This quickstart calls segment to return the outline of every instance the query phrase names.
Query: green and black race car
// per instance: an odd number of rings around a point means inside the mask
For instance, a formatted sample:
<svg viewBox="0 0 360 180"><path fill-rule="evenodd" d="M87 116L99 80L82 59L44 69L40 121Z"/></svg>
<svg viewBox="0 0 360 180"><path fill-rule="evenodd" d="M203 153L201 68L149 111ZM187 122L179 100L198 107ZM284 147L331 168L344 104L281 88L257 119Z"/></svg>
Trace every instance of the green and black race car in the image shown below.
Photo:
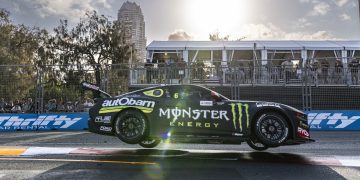
<svg viewBox="0 0 360 180"><path fill-rule="evenodd" d="M175 143L206 143L239 144L244 141L251 147L256 150L264 150L270 147L275 147L286 145L300 144L314 141L310 137L306 114L292 107L278 103L258 101L253 101L231 100L209 89L195 85L167 85L148 88L138 90L114 97L111 97L91 84L87 83L83 83L83 87L96 91L103 95L89 111L89 130L92 132L105 135L112 135L116 136L125 143L134 144L139 144L144 147L149 148L154 147L159 144L163 139Z"/></svg>

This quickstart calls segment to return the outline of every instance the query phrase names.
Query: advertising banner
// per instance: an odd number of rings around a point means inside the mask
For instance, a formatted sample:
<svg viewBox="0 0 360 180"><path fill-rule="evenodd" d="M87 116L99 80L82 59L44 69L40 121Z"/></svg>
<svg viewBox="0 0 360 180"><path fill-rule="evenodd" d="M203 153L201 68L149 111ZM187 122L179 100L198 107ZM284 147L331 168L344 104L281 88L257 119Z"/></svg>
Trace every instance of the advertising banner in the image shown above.
<svg viewBox="0 0 360 180"><path fill-rule="evenodd" d="M310 111L306 112L308 116L308 122L312 130L360 130L360 111L358 110L320 110L318 111Z"/></svg>
<svg viewBox="0 0 360 180"><path fill-rule="evenodd" d="M89 126L87 125L88 117L88 113L84 112L85 113L56 113L34 114L0 114L0 131L10 131L23 130L27 131L32 130L80 130L85 129Z"/></svg>
<svg viewBox="0 0 360 180"><path fill-rule="evenodd" d="M10 131L23 130L28 131L35 130L81 130L89 128L87 123L88 119L88 113L84 112L85 113L62 113L28 114L0 114L0 131ZM308 116L308 120L311 130L323 130L327 131L331 130L360 130L360 111L354 110L320 110L318 111L310 111L306 112Z"/></svg>

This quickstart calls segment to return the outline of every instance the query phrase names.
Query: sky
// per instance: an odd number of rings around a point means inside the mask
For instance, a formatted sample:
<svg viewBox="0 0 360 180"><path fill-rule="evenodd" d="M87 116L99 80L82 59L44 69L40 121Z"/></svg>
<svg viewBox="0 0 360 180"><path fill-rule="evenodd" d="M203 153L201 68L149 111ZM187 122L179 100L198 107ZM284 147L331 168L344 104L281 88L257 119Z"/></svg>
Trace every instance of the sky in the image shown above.
<svg viewBox="0 0 360 180"><path fill-rule="evenodd" d="M245 40L323 40L330 39L353 40L360 40L359 0L132 0L141 7L145 20L145 34L147 38L147 44L154 40L190 40L209 40L209 34L219 32L221 36L229 35L229 40L236 40L245 37ZM12 21L18 24L24 24L30 26L35 26L48 29L50 31L59 24L60 19L67 19L72 24L76 24L84 15L86 11L96 10L101 14L108 16L110 20L116 20L118 11L125 0L0 0L0 8L4 8L10 11Z"/></svg>

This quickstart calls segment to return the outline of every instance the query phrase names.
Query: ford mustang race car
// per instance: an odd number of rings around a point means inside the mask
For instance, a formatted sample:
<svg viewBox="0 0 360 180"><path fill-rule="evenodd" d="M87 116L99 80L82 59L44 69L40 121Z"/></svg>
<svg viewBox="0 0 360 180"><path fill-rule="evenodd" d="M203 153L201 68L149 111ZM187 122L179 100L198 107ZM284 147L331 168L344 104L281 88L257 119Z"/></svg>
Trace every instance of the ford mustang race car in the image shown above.
<svg viewBox="0 0 360 180"><path fill-rule="evenodd" d="M283 104L270 102L256 101L231 100L210 89L195 85L165 85L142 89L131 92L115 97L111 97L92 84L86 83L82 83L83 87L96 91L104 96L101 98L96 99L96 104L89 110L89 130L94 133L117 136L121 140L126 143L133 144L139 144L144 147L149 148L155 147L163 140L174 143L194 143L239 144L245 141L252 148L256 150L264 150L270 147L277 147L283 145L289 145L300 144L313 141L310 137L306 114L292 107Z"/></svg>

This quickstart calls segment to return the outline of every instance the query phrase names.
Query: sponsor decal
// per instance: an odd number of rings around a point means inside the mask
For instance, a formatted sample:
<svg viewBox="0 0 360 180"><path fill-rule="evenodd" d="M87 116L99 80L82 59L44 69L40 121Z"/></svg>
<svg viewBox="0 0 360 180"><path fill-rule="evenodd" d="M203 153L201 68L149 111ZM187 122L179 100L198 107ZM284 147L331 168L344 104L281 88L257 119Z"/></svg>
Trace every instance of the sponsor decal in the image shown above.
<svg viewBox="0 0 360 180"><path fill-rule="evenodd" d="M111 122L111 116L98 116L95 118L95 122L99 123L103 123L110 124Z"/></svg>
<svg viewBox="0 0 360 180"><path fill-rule="evenodd" d="M140 110L145 113L151 113L153 110L154 105L155 107L155 101L141 100L138 99L138 100L132 98L124 97L120 99L110 100L105 100L102 105L104 107L100 109L99 114L108 113L119 112L125 108L131 107L136 108Z"/></svg>
<svg viewBox="0 0 360 180"><path fill-rule="evenodd" d="M72 128L78 122L82 120L82 118L81 117L71 118L69 116L65 115L42 115L31 118L22 118L23 116L22 117L17 115L12 115L8 116L0 116L0 130L15 130L19 129L26 130L47 129L63 129Z"/></svg>
<svg viewBox="0 0 360 180"><path fill-rule="evenodd" d="M233 133L233 136L243 136L243 134L241 133Z"/></svg>
<svg viewBox="0 0 360 180"><path fill-rule="evenodd" d="M305 138L309 138L310 136L308 131L300 127L299 126L297 132L299 136Z"/></svg>
<svg viewBox="0 0 360 180"><path fill-rule="evenodd" d="M351 115L355 115L353 116L349 116L343 115L346 113L334 113L330 112L332 113L308 113L308 120L310 127L310 128L317 129L327 129L325 128L332 129L344 129L348 128L353 124L357 122L360 118L360 114L359 117L357 114L349 113Z"/></svg>
<svg viewBox="0 0 360 180"><path fill-rule="evenodd" d="M246 120L246 127L249 127L249 106L248 104L238 103L231 103L230 106L231 106L232 118L233 123L235 131L236 129L237 131L237 123L238 121L238 126L241 132L243 129L243 124L242 122L244 117Z"/></svg>
<svg viewBox="0 0 360 180"><path fill-rule="evenodd" d="M147 95L145 96L156 97L161 97L164 93L165 92L161 89L153 89L155 90L151 90L143 92L143 94Z"/></svg>
<svg viewBox="0 0 360 180"><path fill-rule="evenodd" d="M200 106L213 106L213 101L200 101Z"/></svg>
<svg viewBox="0 0 360 180"><path fill-rule="evenodd" d="M186 121L175 121L177 122L171 121L170 124L171 127L186 127L203 128L218 128L219 124L220 123L206 122L202 122Z"/></svg>
<svg viewBox="0 0 360 180"><path fill-rule="evenodd" d="M110 131L112 131L112 127L102 126L100 126L100 131L112 132Z"/></svg>
<svg viewBox="0 0 360 180"><path fill-rule="evenodd" d="M164 116L168 119L172 119L173 123L174 122L179 119L177 118L187 119L198 120L199 118L206 119L211 119L216 120L220 119L221 120L225 120L229 121L230 120L227 115L227 111L223 110L205 110L193 109L190 107L187 109L182 109L177 107L173 109L166 109L160 108L159 111L159 117L164 117Z"/></svg>
<svg viewBox="0 0 360 180"><path fill-rule="evenodd" d="M279 103L267 102L257 102L256 105L256 107L280 107L280 104Z"/></svg>
<svg viewBox="0 0 360 180"><path fill-rule="evenodd" d="M155 106L155 102L154 101L140 100L136 100L132 98L130 98L124 97L124 98L112 100L105 100L102 105L104 107L121 106L140 106L152 108Z"/></svg>

